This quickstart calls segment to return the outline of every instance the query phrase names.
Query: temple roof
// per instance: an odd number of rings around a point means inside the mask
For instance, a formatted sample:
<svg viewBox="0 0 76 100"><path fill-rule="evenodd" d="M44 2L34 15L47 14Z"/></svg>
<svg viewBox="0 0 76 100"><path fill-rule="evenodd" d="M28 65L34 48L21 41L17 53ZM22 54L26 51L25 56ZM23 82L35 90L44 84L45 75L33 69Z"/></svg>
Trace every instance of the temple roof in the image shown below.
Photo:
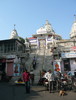
<svg viewBox="0 0 76 100"><path fill-rule="evenodd" d="M38 34L45 34L50 33L51 34L55 34L55 33L51 25L48 21L47 19L46 22L44 26L39 28L36 32Z"/></svg>
<svg viewBox="0 0 76 100"><path fill-rule="evenodd" d="M38 39L34 37L29 37L31 38L27 38L30 39Z"/></svg>

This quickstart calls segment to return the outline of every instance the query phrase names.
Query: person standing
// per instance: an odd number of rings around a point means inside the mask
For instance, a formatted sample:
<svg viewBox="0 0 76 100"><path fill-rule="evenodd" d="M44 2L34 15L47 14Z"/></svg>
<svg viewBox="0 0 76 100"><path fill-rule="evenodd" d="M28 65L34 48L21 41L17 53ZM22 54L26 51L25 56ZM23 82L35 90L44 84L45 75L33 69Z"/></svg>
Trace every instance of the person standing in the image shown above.
<svg viewBox="0 0 76 100"><path fill-rule="evenodd" d="M34 70L36 67L36 58L35 55L32 62L33 68Z"/></svg>
<svg viewBox="0 0 76 100"><path fill-rule="evenodd" d="M34 74L33 70L31 70L30 75L31 84L33 85L34 83Z"/></svg>
<svg viewBox="0 0 76 100"><path fill-rule="evenodd" d="M33 60L32 65L33 65L33 69L36 69L36 62L37 61Z"/></svg>
<svg viewBox="0 0 76 100"><path fill-rule="evenodd" d="M47 80L48 78L49 86L49 92L51 93L53 90L54 85L53 87L54 78L53 74L50 69L46 74L45 76Z"/></svg>
<svg viewBox="0 0 76 100"><path fill-rule="evenodd" d="M26 69L25 72L24 70L22 77L23 75L23 80L25 83L25 85L26 93L30 93L30 76L29 71L28 73Z"/></svg>

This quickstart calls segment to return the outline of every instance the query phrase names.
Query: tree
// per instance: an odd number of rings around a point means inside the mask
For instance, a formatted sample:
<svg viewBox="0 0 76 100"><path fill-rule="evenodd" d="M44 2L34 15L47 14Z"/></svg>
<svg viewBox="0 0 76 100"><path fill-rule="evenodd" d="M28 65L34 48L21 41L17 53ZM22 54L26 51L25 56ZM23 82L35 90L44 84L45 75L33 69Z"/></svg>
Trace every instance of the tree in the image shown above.
<svg viewBox="0 0 76 100"><path fill-rule="evenodd" d="M26 36L25 40L28 42L29 42L29 40Z"/></svg>
<svg viewBox="0 0 76 100"><path fill-rule="evenodd" d="M25 43L25 42L24 38L20 37L19 36L19 40L23 43Z"/></svg>

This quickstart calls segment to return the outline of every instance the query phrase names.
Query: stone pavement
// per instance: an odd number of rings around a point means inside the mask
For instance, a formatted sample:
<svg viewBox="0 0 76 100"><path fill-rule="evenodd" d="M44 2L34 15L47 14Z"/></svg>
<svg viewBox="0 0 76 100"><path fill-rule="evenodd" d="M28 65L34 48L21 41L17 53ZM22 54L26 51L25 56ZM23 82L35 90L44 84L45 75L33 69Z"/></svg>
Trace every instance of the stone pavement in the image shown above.
<svg viewBox="0 0 76 100"><path fill-rule="evenodd" d="M76 100L76 93L71 91L66 93L68 94L64 96L62 96L60 97L58 93L58 92L54 93L50 93L44 89L46 88L42 86L38 86L34 85L36 86L31 86L31 90L30 94L26 94L25 92L25 88L24 85L12 85L8 83L4 83L0 82L0 100Z"/></svg>

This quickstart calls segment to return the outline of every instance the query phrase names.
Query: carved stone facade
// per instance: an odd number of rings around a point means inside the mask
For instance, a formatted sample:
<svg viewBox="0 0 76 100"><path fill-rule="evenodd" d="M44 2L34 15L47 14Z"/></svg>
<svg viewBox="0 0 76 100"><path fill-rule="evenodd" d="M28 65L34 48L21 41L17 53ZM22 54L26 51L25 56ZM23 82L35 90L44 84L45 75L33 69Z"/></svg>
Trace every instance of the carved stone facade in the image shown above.
<svg viewBox="0 0 76 100"><path fill-rule="evenodd" d="M34 34L32 35L35 40L33 41L34 40L29 38L29 39L31 46L31 50L34 45L34 42L36 47L35 49L37 52L37 54L38 56L42 54L43 51L43 58L45 58L41 61L43 62L45 62L43 61L48 62L48 64L46 63L46 64L44 63L40 65L43 66L41 65L45 66L44 68L46 68L47 65L48 70L50 68L49 65L52 66L51 64L53 60L53 62L59 61L58 62L62 65L59 65L63 68L61 70L63 71L61 72L66 71L70 71L72 69L71 60L71 58L73 62L76 58L76 56L74 56L74 52L76 52L76 50L71 48L75 47L74 48L76 47L76 20L73 24L72 29L70 35L70 39L62 39L61 36L57 35L54 31L51 26L51 24L49 24L49 22L45 22L48 23L44 25L44 27L41 27L41 28L37 30L37 34ZM72 51L72 58L71 56L65 57L67 56L63 57L62 55L64 52L64 56L65 55L69 53L70 56L71 53ZM49 29L51 31L48 31L47 25L48 26L50 26L48 27L52 29ZM51 58L50 61L48 56L48 54ZM68 65L65 65L65 64L67 61ZM46 56L48 58L46 61ZM64 68L64 66L68 67L66 68ZM76 69L75 67L74 70Z"/></svg>

